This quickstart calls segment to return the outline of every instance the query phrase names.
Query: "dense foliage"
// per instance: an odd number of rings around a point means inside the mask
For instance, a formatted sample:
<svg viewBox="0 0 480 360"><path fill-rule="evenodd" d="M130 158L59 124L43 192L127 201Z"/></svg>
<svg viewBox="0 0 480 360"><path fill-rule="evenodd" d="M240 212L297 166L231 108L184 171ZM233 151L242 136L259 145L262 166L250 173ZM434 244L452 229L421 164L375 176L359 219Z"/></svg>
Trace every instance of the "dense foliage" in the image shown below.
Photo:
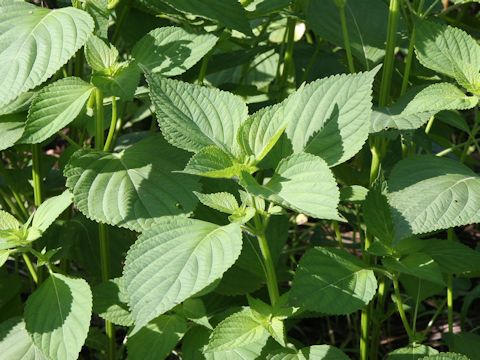
<svg viewBox="0 0 480 360"><path fill-rule="evenodd" d="M2 360L138 359L231 360L449 359L454 360L480 359L480 255L476 223L480 221L480 117L478 110L480 87L480 4L472 0L79 0L41 0L32 4L21 0L0 0L0 356Z"/></svg>

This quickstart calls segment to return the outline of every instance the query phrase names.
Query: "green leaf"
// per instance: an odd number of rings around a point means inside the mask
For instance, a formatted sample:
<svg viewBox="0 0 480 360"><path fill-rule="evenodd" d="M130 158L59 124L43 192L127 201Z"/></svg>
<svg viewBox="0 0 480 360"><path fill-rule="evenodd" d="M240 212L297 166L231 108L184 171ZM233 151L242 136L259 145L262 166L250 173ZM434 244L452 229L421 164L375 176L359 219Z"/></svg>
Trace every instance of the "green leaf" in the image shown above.
<svg viewBox="0 0 480 360"><path fill-rule="evenodd" d="M373 271L366 268L364 263L354 256L340 249L327 249L318 247L307 251L300 262L293 281L290 297L292 303L305 309L330 314L347 314L358 310L369 303L376 291L377 283Z"/></svg>
<svg viewBox="0 0 480 360"><path fill-rule="evenodd" d="M7 249L8 250L0 250L0 267L1 267L7 262L9 257L11 253L11 251Z"/></svg>
<svg viewBox="0 0 480 360"><path fill-rule="evenodd" d="M94 21L95 27L94 34L105 40L108 36L108 32L110 13L111 13L107 6L108 6L108 0L86 0L84 4L85 10L90 14Z"/></svg>
<svg viewBox="0 0 480 360"><path fill-rule="evenodd" d="M300 88L286 100L284 106L288 111L289 123L285 131L295 153L304 151L319 156L325 160L330 167L348 160L360 150L368 137L370 125L372 100L372 85L374 77L379 67L369 72L345 75L337 75L315 81Z"/></svg>
<svg viewBox="0 0 480 360"><path fill-rule="evenodd" d="M62 214L65 209L69 207L72 202L73 198L72 194L69 190L65 190L62 194L48 199L41 204L36 211L33 217L32 226L41 231L41 232L45 232L50 225Z"/></svg>
<svg viewBox="0 0 480 360"><path fill-rule="evenodd" d="M21 94L39 85L48 79L74 55L83 45L93 30L94 24L90 16L84 11L70 7L52 10L36 6L23 1L3 0L0 3L0 61L2 65L0 69L0 106L6 105Z"/></svg>
<svg viewBox="0 0 480 360"><path fill-rule="evenodd" d="M382 59L385 53L385 41L387 37L388 6L382 0L368 0L354 1L347 1L345 8L347 27L353 56L357 59L364 69L370 69ZM340 47L344 47L344 43L339 12L335 4L335 0L325 0L321 1L310 1L305 12L307 19L307 23L319 36Z"/></svg>
<svg viewBox="0 0 480 360"><path fill-rule="evenodd" d="M209 207L224 213L233 214L239 207L238 203L234 195L224 192L205 194L194 192L197 197L202 204Z"/></svg>
<svg viewBox="0 0 480 360"><path fill-rule="evenodd" d="M206 354L212 353L213 357L221 356L236 359L238 358L253 359L257 358L260 354L268 339L269 334L265 327L268 323L268 318L264 317L255 311L249 308L244 309L228 317L217 325L210 337L208 345L204 351Z"/></svg>
<svg viewBox="0 0 480 360"><path fill-rule="evenodd" d="M442 353L438 353L438 354L425 357L421 358L421 360L470 360L467 356L451 352L444 352Z"/></svg>
<svg viewBox="0 0 480 360"><path fill-rule="evenodd" d="M349 360L348 356L339 349L329 345L313 345L315 346L306 347L297 352L294 350L283 350L267 357L267 360Z"/></svg>
<svg viewBox="0 0 480 360"><path fill-rule="evenodd" d="M24 313L26 328L36 345L47 358L51 358L64 360L77 359L88 333L92 309L92 294L86 280L70 278L60 274L53 273L27 300Z"/></svg>
<svg viewBox="0 0 480 360"><path fill-rule="evenodd" d="M242 184L248 192L252 194L307 215L323 219L328 219L341 220L337 208L340 196L338 188L332 173L325 162L320 158L314 155L304 153L291 155L280 162L274 174L270 180L266 185L259 185L253 177L247 173L242 173Z"/></svg>
<svg viewBox="0 0 480 360"><path fill-rule="evenodd" d="M94 72L92 76L92 83L103 92L105 96L115 96L127 101L132 100L140 80L140 69L134 61L130 61L128 62L118 63L106 70Z"/></svg>
<svg viewBox="0 0 480 360"><path fill-rule="evenodd" d="M0 210L0 230L10 230L15 229L13 230L19 229L21 225L19 221L12 215L6 211Z"/></svg>
<svg viewBox="0 0 480 360"><path fill-rule="evenodd" d="M396 259L388 257L383 260L383 265L389 270L403 274L408 274L416 277L425 280L441 285L445 285L444 279L443 279L440 266L428 255L424 253L414 253L400 259Z"/></svg>
<svg viewBox="0 0 480 360"><path fill-rule="evenodd" d="M465 110L476 106L479 100L478 96L472 95L468 95L453 85L448 83L438 83L426 87L419 91L414 89L408 93L392 106L374 111L372 117L372 125L371 132L377 132L391 128L402 130L417 129L427 122L430 117L443 110Z"/></svg>
<svg viewBox="0 0 480 360"><path fill-rule="evenodd" d="M479 222L480 218L480 180L473 171L456 161L449 159L426 155L400 161L391 172L388 184L388 200L392 210L396 233L396 239L399 240L413 234L418 234Z"/></svg>
<svg viewBox="0 0 480 360"><path fill-rule="evenodd" d="M69 77L57 81L41 90L35 97L31 105L25 126L25 130L19 142L24 143L39 143L47 139L72 122L80 113L84 107L94 88L92 85L76 77Z"/></svg>
<svg viewBox="0 0 480 360"><path fill-rule="evenodd" d="M245 10L237 0L203 0L200 2L196 0L161 0L165 3L179 11L195 15L218 22L226 27L243 33L250 36L252 33Z"/></svg>
<svg viewBox="0 0 480 360"><path fill-rule="evenodd" d="M122 278L116 278L100 284L93 288L93 312L99 315L103 319L111 322L114 324L127 327L133 325L133 320L128 309L126 295L125 297Z"/></svg>
<svg viewBox="0 0 480 360"><path fill-rule="evenodd" d="M480 84L472 82L472 80L479 81L478 73L480 69L480 46L475 39L462 30L452 27L423 20L416 22L415 26L416 30L415 45L417 58L424 66L428 68L458 80L461 85L471 91L470 86L476 87L480 86ZM477 76L472 79L472 74Z"/></svg>
<svg viewBox="0 0 480 360"><path fill-rule="evenodd" d="M289 119L285 106L281 103L274 106L263 108L252 115L240 126L238 133L237 138L242 150L247 157L252 156L258 162L264 158L277 142L286 129Z"/></svg>
<svg viewBox="0 0 480 360"><path fill-rule="evenodd" d="M147 69L148 72L160 74L164 76L176 76L181 74L192 67L214 47L218 39L214 34L198 34L173 26L154 29L137 42L132 51L132 55L141 67Z"/></svg>
<svg viewBox="0 0 480 360"><path fill-rule="evenodd" d="M472 333L466 332L455 334L445 334L447 338L446 340L448 345L451 350L456 352L467 356L471 359L478 359L480 356L480 350L478 344L480 344L480 335Z"/></svg>
<svg viewBox="0 0 480 360"><path fill-rule="evenodd" d="M170 354L187 330L187 324L185 319L177 315L162 315L148 324L137 333L129 337L127 342L128 358L132 360L163 360Z"/></svg>
<svg viewBox="0 0 480 360"><path fill-rule="evenodd" d="M24 131L25 122L26 118L26 114L22 113L17 113L13 114L4 115L0 116L0 151L8 148L12 146L21 138Z"/></svg>
<svg viewBox="0 0 480 360"><path fill-rule="evenodd" d="M136 330L141 328L157 316L162 314L219 279L226 270L231 267L240 254L242 243L241 227L237 224L231 224L224 227L202 221L177 217L170 219L165 219L155 227L143 233L129 251L126 258L123 277Z"/></svg>
<svg viewBox="0 0 480 360"><path fill-rule="evenodd" d="M155 108L161 129L166 139L172 144L188 151L197 152L208 145L216 145L226 152L235 153L236 149L236 135L241 123L247 118L248 110L243 100L239 97L227 92L215 89L164 78L156 74L146 74L150 89L150 95Z"/></svg>
<svg viewBox="0 0 480 360"><path fill-rule="evenodd" d="M189 320L208 329L213 330L213 329L209 321L209 317L207 313L207 309L202 299L198 298L192 298L184 301L182 305L182 314Z"/></svg>
<svg viewBox="0 0 480 360"><path fill-rule="evenodd" d="M216 146L207 146L192 156L188 163L183 171L184 173L213 178L238 178L242 172L253 173L257 168L249 165L238 163L232 156Z"/></svg>
<svg viewBox="0 0 480 360"><path fill-rule="evenodd" d="M476 274L480 273L480 252L472 249L458 242L445 240L422 240L423 246L421 251L431 256L440 267L442 272L449 274L462 274L467 275L470 273Z"/></svg>
<svg viewBox="0 0 480 360"><path fill-rule="evenodd" d="M340 201L347 202L363 202L366 198L368 194L368 189L362 186L357 185L354 185L350 186L346 186L341 188L340 191Z"/></svg>
<svg viewBox="0 0 480 360"><path fill-rule="evenodd" d="M196 179L188 175L173 173L183 167L188 158L187 154L170 146L158 134L146 138L118 153L110 153L93 150L81 150L74 154L66 168L64 173L67 178L66 184L74 196L74 202L78 209L88 217L97 221L138 231L142 231L149 228L163 216L189 213L196 207L197 199L191 191L199 191L200 187Z"/></svg>
<svg viewBox="0 0 480 360"><path fill-rule="evenodd" d="M35 95L35 92L25 92L27 93L23 93L15 99L0 109L0 115L5 115L19 113L26 111L28 111L31 102Z"/></svg>
<svg viewBox="0 0 480 360"><path fill-rule="evenodd" d="M24 320L18 317L14 317L0 324L0 351L3 360L46 360L46 359L38 348L34 344L26 330Z"/></svg>
<svg viewBox="0 0 480 360"><path fill-rule="evenodd" d="M422 358L426 355L434 355L438 353L438 351L428 346L424 345L411 345L406 347L394 350L388 354L387 360L417 360Z"/></svg>
<svg viewBox="0 0 480 360"><path fill-rule="evenodd" d="M394 225L387 198L386 193L383 188L385 183L379 182L375 182L373 186L369 191L363 205L364 219L366 225L369 233L373 234L384 246L390 247L394 241L395 236Z"/></svg>
<svg viewBox="0 0 480 360"><path fill-rule="evenodd" d="M101 71L109 69L115 65L119 54L118 51L112 44L108 45L101 39L99 37L92 35L88 40L85 47L85 58L91 68L95 71Z"/></svg>

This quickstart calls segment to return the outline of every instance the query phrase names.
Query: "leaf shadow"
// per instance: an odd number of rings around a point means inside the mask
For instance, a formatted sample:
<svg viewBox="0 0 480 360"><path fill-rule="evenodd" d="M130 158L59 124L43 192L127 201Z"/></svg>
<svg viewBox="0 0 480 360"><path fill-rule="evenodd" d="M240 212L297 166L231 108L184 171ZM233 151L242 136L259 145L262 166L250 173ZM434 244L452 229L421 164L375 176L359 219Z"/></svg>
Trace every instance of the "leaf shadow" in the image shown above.
<svg viewBox="0 0 480 360"><path fill-rule="evenodd" d="M164 45L160 45L156 44L156 38L151 34L147 34L144 41L154 50L149 54L145 60L138 61L152 72L156 73L160 73L163 75L177 75L187 70L189 68L184 66L185 61L190 57L192 52L188 45L190 42L186 40L182 40L170 42ZM171 72L176 69L180 69L180 71Z"/></svg>
<svg viewBox="0 0 480 360"><path fill-rule="evenodd" d="M55 276L51 275L43 285L33 294L35 302L28 304L32 307L35 306L34 312L26 310L25 318L30 317L31 321L26 321L26 329L31 334L37 333L42 334L51 332L63 326L72 309L73 301L73 296L70 288L66 282Z"/></svg>
<svg viewBox="0 0 480 360"><path fill-rule="evenodd" d="M307 142L305 149L306 152L316 155L324 159L330 166L336 164L342 157L344 153L344 147L339 125L339 121L340 113L338 104L335 104L328 118L324 121L323 126L314 133Z"/></svg>

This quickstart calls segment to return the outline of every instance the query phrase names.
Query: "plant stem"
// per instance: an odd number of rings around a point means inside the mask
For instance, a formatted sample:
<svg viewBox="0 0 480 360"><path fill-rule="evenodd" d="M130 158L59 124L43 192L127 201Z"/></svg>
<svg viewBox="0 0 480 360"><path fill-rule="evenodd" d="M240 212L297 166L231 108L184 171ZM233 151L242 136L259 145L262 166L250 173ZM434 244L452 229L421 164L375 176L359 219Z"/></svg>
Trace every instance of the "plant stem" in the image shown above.
<svg viewBox="0 0 480 360"><path fill-rule="evenodd" d="M119 17L118 17L115 25L115 29L113 34L111 43L115 45L117 44L120 34L120 30L125 19L130 9L131 4L131 0L126 0L126 5L125 3L123 7Z"/></svg>
<svg viewBox="0 0 480 360"><path fill-rule="evenodd" d="M30 258L27 253L23 253L22 256L26 265L35 284L38 285L38 276L36 270L31 261Z"/></svg>
<svg viewBox="0 0 480 360"><path fill-rule="evenodd" d="M378 139L374 138L373 138L371 142L372 144L370 149L372 157L371 161L370 176L370 184L371 184L375 181L378 176L379 171L381 162L380 147L378 143Z"/></svg>
<svg viewBox="0 0 480 360"><path fill-rule="evenodd" d="M210 52L202 59L201 66L199 72L198 78L197 80L198 84L203 85L207 70L209 61L212 54L212 52Z"/></svg>
<svg viewBox="0 0 480 360"><path fill-rule="evenodd" d="M285 89L288 81L288 76L293 66L294 37L295 33L296 21L294 18L290 17L287 22L287 39L286 48L283 61L283 70L282 75L280 81L280 87L283 91Z"/></svg>
<svg viewBox="0 0 480 360"><path fill-rule="evenodd" d="M112 142L116 129L118 116L117 107L117 101L115 97L112 97L112 113L110 126L106 141L103 150L106 151L111 151Z"/></svg>
<svg viewBox="0 0 480 360"><path fill-rule="evenodd" d="M406 92L409 83L409 79L412 63L414 51L415 33L415 29L413 26L412 31L410 37L407 56L405 60L405 68L403 76L401 89L400 96L403 96Z"/></svg>
<svg viewBox="0 0 480 360"><path fill-rule="evenodd" d="M103 150L104 144L104 118L103 95L101 90L97 88L95 91L95 149L99 150Z"/></svg>
<svg viewBox="0 0 480 360"><path fill-rule="evenodd" d="M97 88L95 91L95 148L98 150L104 150L104 118L103 95L101 91ZM101 264L101 276L103 283L109 280L109 254L108 231L106 224L100 223L98 224L100 256ZM115 330L112 323L109 321L105 321L105 329L108 341L107 346L107 360L115 360L115 348L116 344L115 335Z"/></svg>
<svg viewBox="0 0 480 360"><path fill-rule="evenodd" d="M354 73L355 69L351 50L351 46L346 19L345 10L345 5L338 7L341 24L342 32L347 59L348 66L350 73Z"/></svg>
<svg viewBox="0 0 480 360"><path fill-rule="evenodd" d="M41 169L41 162L40 155L41 151L40 144L32 144L32 175L34 194L34 203L36 207L40 206L43 200L43 189Z"/></svg>
<svg viewBox="0 0 480 360"><path fill-rule="evenodd" d="M335 233L336 240L338 241L340 248L344 249L344 246L341 232L340 231L338 221L333 221L332 223Z"/></svg>
<svg viewBox="0 0 480 360"><path fill-rule="evenodd" d="M266 237L265 232L266 227L266 223L262 223L261 218L257 215L255 215L254 220L255 224L256 236L258 240L263 260L267 284L268 291L272 307L275 306L279 298L279 293L277 279L276 275L275 268Z"/></svg>
<svg viewBox="0 0 480 360"><path fill-rule="evenodd" d="M453 334L453 276L449 273L447 280L447 310L448 326L448 330L450 334ZM453 241L454 236L453 235L453 229L451 228L447 230L447 236L448 240Z"/></svg>
<svg viewBox="0 0 480 360"><path fill-rule="evenodd" d="M403 303L401 299L401 295L400 293L398 280L396 276L393 276L393 282L395 294L395 300L399 314L401 318L404 327L407 333L410 340L412 340L414 336L413 332L409 324L403 307Z"/></svg>
<svg viewBox="0 0 480 360"><path fill-rule="evenodd" d="M393 75L394 61L397 26L400 13L399 8L399 0L390 0L387 34L386 51L383 70L382 73L382 79L380 87L379 105L382 107L387 105L389 99L392 75Z"/></svg>
<svg viewBox="0 0 480 360"><path fill-rule="evenodd" d="M360 360L368 360L368 341L369 337L370 317L371 309L370 304L362 308L361 315L361 321L360 328L361 326L360 345ZM370 237L366 234L364 241L363 256L364 262L368 265L370 265L371 261L370 255L368 254L367 250L371 244Z"/></svg>
<svg viewBox="0 0 480 360"><path fill-rule="evenodd" d="M383 313L386 295L387 281L388 281L385 276L381 276L379 281L377 301L375 311L376 317L372 325L372 333L371 340L370 359L372 360L376 360L378 356L379 343L380 335L380 329L382 320L378 314Z"/></svg>

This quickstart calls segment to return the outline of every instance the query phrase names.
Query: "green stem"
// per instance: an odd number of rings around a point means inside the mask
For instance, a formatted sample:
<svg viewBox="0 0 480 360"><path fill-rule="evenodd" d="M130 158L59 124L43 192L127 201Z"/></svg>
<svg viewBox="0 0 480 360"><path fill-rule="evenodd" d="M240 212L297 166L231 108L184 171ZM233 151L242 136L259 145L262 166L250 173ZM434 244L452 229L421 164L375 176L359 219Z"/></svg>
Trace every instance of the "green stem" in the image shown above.
<svg viewBox="0 0 480 360"><path fill-rule="evenodd" d="M25 222L29 217L29 214L25 206L23 201L18 193L11 187L10 189L14 197L18 207L19 208Z"/></svg>
<svg viewBox="0 0 480 360"><path fill-rule="evenodd" d="M382 321L380 314L383 314L386 296L387 280L385 276L381 276L379 281L377 301L375 311L375 320L372 325L372 335L371 340L370 359L375 360L378 358L378 354L380 335L380 329Z"/></svg>
<svg viewBox="0 0 480 360"><path fill-rule="evenodd" d="M335 233L336 240L338 241L340 248L344 249L344 246L341 232L340 231L338 221L333 221L332 223Z"/></svg>
<svg viewBox="0 0 480 360"><path fill-rule="evenodd" d="M415 335L416 333L418 312L420 303L420 297L422 281L419 277L418 282L418 290L415 305L413 317L412 326L413 334Z"/></svg>
<svg viewBox="0 0 480 360"><path fill-rule="evenodd" d="M98 150L104 150L104 118L103 95L99 89L95 89L95 148ZM109 280L109 253L108 230L106 224L100 223L98 224L100 256L101 264L101 276L103 283ZM115 360L115 348L116 344L115 335L115 330L112 323L109 321L105 321L105 329L108 341L107 346L107 360Z"/></svg>
<svg viewBox="0 0 480 360"><path fill-rule="evenodd" d="M480 123L478 113L478 108L474 108L475 116L475 123L469 135L466 143L460 158L461 163L465 162L468 152L469 149L472 144L472 141L475 141L475 138L480 128Z"/></svg>
<svg viewBox="0 0 480 360"><path fill-rule="evenodd" d="M204 83L204 80L207 72L208 64L212 54L212 52L209 52L202 60L197 82L201 85Z"/></svg>
<svg viewBox="0 0 480 360"><path fill-rule="evenodd" d="M290 17L287 22L287 39L286 48L283 61L283 70L282 75L280 81L280 87L282 90L286 88L289 73L293 66L294 37L295 33L296 21L295 19Z"/></svg>
<svg viewBox="0 0 480 360"><path fill-rule="evenodd" d="M409 82L409 77L410 75L414 52L415 32L415 28L413 28L411 34L409 42L408 51L407 56L405 60L405 67L404 74L403 76L401 89L400 96L403 96L406 92Z"/></svg>
<svg viewBox="0 0 480 360"><path fill-rule="evenodd" d="M112 97L112 113L110 126L106 141L103 150L106 151L111 151L112 142L116 129L118 116L117 109L117 101L115 97Z"/></svg>
<svg viewBox="0 0 480 360"><path fill-rule="evenodd" d="M112 37L112 44L117 44L120 34L120 30L130 9L131 4L131 0L126 0L126 4L123 7L119 17L117 18L118 20L116 21L114 33Z"/></svg>
<svg viewBox="0 0 480 360"><path fill-rule="evenodd" d="M410 340L414 339L414 335L412 330L407 319L404 309L403 304L400 293L398 280L396 276L393 276L393 282L395 295L395 299L396 305L404 327L407 333Z"/></svg>
<svg viewBox="0 0 480 360"><path fill-rule="evenodd" d="M432 127L434 122L435 116L431 116L428 121L425 129L425 134L427 134L428 135L431 130Z"/></svg>
<svg viewBox="0 0 480 360"><path fill-rule="evenodd" d="M95 91L95 149L99 150L103 150L104 144L104 118L103 95L101 90L97 88Z"/></svg>
<svg viewBox="0 0 480 360"><path fill-rule="evenodd" d="M372 157L371 161L370 176L370 184L371 184L377 179L380 167L381 160L380 149L378 142L378 139L374 138L372 140L372 144L370 149Z"/></svg>
<svg viewBox="0 0 480 360"><path fill-rule="evenodd" d="M370 322L370 317L371 309L370 304L362 308L361 315L361 319L360 350L360 360L368 360L368 346ZM367 251L371 244L370 237L366 234L364 241L363 255L363 259L366 264L370 266L371 260L370 256Z"/></svg>
<svg viewBox="0 0 480 360"><path fill-rule="evenodd" d="M22 256L26 265L35 284L38 285L38 276L34 266L33 265L27 253L23 253Z"/></svg>
<svg viewBox="0 0 480 360"><path fill-rule="evenodd" d="M314 52L310 59L304 72L302 78L301 83L306 82L308 78L308 76L316 60L321 49L321 44L320 40L317 40L317 44Z"/></svg>
<svg viewBox="0 0 480 360"><path fill-rule="evenodd" d="M12 201L11 197L6 191L1 188L0 189L0 195L2 199L6 204L9 208L9 212L13 214L14 215L16 215L17 219L21 219L26 221L27 220L22 218L22 213L16 203ZM8 210L5 207L4 210Z"/></svg>
<svg viewBox="0 0 480 360"><path fill-rule="evenodd" d="M32 144L32 175L34 194L34 203L36 207L40 206L43 200L43 189L41 169L41 162L40 155L41 151L40 144Z"/></svg>
<svg viewBox="0 0 480 360"><path fill-rule="evenodd" d="M453 334L453 277L450 273L447 278L447 310L448 326L448 330L450 334ZM448 240L453 241L454 237L453 234L453 229L451 228L447 230L447 236Z"/></svg>
<svg viewBox="0 0 480 360"><path fill-rule="evenodd" d="M275 268L266 237L265 232L266 224L262 222L261 218L257 214L254 218L255 226L256 236L258 240L263 260L264 265L268 291L272 307L275 306L279 298L279 293L277 279L276 275Z"/></svg>
<svg viewBox="0 0 480 360"><path fill-rule="evenodd" d="M369 326L369 306L365 306L362 310L361 315L361 321L360 328L361 326L360 339L360 359L363 360L367 360L368 358L368 348Z"/></svg>
<svg viewBox="0 0 480 360"><path fill-rule="evenodd" d="M400 13L399 8L399 0L390 0L388 21L386 51L383 70L382 73L382 79L380 87L379 105L382 107L387 105L388 103L390 93L391 83L394 65L395 46L396 40L397 26Z"/></svg>
<svg viewBox="0 0 480 360"><path fill-rule="evenodd" d="M348 66L350 73L354 73L355 69L353 59L350 40L348 30L346 19L345 10L345 5L338 7L341 24L342 32L347 59Z"/></svg>
<svg viewBox="0 0 480 360"><path fill-rule="evenodd" d="M84 60L84 54L83 50L79 50L81 51L78 51L75 57L74 70L75 76L80 77L78 78L83 78Z"/></svg>

